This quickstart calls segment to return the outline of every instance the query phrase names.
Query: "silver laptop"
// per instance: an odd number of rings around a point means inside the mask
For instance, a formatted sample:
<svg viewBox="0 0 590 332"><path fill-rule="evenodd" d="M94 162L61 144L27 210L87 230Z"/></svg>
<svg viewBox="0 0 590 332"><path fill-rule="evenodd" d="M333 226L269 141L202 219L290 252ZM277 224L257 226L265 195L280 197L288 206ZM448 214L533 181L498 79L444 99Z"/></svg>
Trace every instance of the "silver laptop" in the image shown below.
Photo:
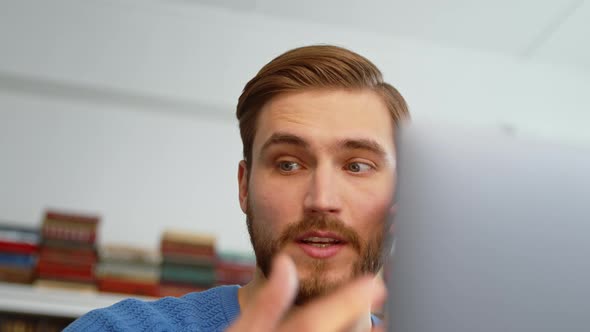
<svg viewBox="0 0 590 332"><path fill-rule="evenodd" d="M458 129L447 126L414 123L402 130L399 139L398 180L398 212L395 220L396 228L395 250L388 269L389 300L387 310L390 332L543 332L590 331L590 149L527 139L501 129L481 130Z"/></svg>

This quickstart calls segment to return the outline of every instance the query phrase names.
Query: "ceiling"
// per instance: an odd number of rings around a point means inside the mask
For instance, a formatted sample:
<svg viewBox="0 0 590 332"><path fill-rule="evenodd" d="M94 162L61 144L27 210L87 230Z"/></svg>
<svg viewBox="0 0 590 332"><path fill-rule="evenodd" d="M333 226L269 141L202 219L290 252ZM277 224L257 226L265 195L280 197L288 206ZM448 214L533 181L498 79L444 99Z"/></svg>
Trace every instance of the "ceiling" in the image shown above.
<svg viewBox="0 0 590 332"><path fill-rule="evenodd" d="M388 1L384 0L300 0L296 1L272 0L185 0L185 1L272 16L311 22L346 26L350 28L415 39L448 46L474 49L490 52L495 52L538 61L570 66L590 71L590 0L439 0Z"/></svg>

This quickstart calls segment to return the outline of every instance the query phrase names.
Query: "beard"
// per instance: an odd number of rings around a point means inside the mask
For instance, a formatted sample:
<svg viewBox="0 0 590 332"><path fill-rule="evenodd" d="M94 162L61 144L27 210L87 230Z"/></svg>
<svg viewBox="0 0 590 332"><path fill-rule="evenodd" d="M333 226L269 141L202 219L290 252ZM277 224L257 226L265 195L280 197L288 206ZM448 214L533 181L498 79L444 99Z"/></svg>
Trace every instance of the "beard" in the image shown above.
<svg viewBox="0 0 590 332"><path fill-rule="evenodd" d="M382 267L384 258L383 245L383 231L379 231L364 242L355 231L333 215L317 214L306 216L301 220L288 226L278 236L274 236L268 227L257 224L251 208L252 204L248 201L247 218L247 225L250 238L255 253L257 266L268 280L271 269L272 260L286 245L292 242L305 233L311 231L329 231L335 233L340 237L357 252L358 258L353 264L349 275L336 280L326 279L325 274L329 267L324 259L313 259L308 265L310 272L309 277L299 280L299 289L294 303L300 305L320 296L326 295L352 279L364 274L375 273Z"/></svg>

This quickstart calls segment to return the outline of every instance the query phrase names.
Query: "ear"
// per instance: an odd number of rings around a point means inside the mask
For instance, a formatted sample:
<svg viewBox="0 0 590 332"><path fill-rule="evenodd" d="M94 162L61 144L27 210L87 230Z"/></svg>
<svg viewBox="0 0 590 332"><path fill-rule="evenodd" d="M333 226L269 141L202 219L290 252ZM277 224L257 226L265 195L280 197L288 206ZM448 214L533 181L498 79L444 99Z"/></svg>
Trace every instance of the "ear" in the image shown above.
<svg viewBox="0 0 590 332"><path fill-rule="evenodd" d="M243 159L239 164L238 173L239 198L240 207L245 214L247 210L248 181L249 175L248 177L248 172L246 163Z"/></svg>

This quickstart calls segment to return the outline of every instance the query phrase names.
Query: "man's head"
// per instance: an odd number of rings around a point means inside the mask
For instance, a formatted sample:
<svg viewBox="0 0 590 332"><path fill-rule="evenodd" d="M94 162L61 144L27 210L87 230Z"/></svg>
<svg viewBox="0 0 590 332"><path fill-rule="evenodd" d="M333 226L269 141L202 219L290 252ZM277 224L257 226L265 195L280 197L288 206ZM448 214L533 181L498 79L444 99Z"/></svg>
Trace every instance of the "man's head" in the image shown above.
<svg viewBox="0 0 590 332"><path fill-rule="evenodd" d="M247 215L248 228L257 259L258 266L264 275L269 275L271 258L281 250L292 257L297 267L300 280L299 302L327 292L357 275L377 271L382 265L381 253L385 223L391 211L395 185L395 155L394 134L397 123L408 116L407 104L396 89L383 81L380 71L365 58L348 50L332 46L311 46L291 50L272 60L248 83L239 99L237 110L243 144L244 160L240 164L238 176L241 208Z"/></svg>

